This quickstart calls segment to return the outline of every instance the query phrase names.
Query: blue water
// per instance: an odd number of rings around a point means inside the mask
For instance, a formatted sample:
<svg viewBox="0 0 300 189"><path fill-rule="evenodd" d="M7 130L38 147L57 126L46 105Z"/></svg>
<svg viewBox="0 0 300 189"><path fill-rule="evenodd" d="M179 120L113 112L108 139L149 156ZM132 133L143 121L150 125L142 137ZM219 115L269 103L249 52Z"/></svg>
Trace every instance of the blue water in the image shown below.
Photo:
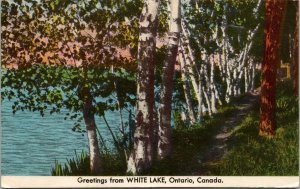
<svg viewBox="0 0 300 189"><path fill-rule="evenodd" d="M79 153L83 150L88 151L87 136L71 131L74 122L70 120L64 120L65 110L60 114L46 114L42 118L38 112L20 111L13 115L11 107L12 103L7 101L2 101L2 118L1 122L2 130L1 169L2 175L12 175L45 176L51 175L51 169L54 165L55 159L64 164L69 158L73 158L75 154L74 149ZM118 112L108 112L106 117L113 131L117 133L120 121L120 117ZM103 137L108 145L111 144L111 137L102 119L97 116L96 120L98 127Z"/></svg>

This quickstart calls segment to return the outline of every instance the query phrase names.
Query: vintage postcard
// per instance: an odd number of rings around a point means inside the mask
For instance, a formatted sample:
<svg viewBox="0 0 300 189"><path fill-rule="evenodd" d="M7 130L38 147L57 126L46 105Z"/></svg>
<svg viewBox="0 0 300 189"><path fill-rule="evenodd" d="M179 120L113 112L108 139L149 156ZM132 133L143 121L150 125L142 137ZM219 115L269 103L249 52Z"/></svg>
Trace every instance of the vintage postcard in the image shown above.
<svg viewBox="0 0 300 189"><path fill-rule="evenodd" d="M1 5L1 188L32 188L147 187L268 187L295 188L299 186L299 79L298 75L299 49L299 2L279 0L71 0L2 0Z"/></svg>

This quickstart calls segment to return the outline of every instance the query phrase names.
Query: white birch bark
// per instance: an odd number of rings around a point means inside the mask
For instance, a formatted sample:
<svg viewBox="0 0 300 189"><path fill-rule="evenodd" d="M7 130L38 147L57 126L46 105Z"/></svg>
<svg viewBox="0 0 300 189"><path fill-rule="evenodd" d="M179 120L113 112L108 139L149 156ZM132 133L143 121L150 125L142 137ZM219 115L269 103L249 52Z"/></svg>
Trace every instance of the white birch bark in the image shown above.
<svg viewBox="0 0 300 189"><path fill-rule="evenodd" d="M233 59L229 61L228 58L228 53L232 51L233 53L233 48L230 48L230 44L228 43L227 34L226 36L227 19L225 14L224 13L223 20L224 23L222 27L223 37L223 47L222 58L224 63L222 64L227 64L226 67L226 73L227 71L226 78L226 82L227 86L225 98L226 102L229 103L232 96L235 96L240 95L241 91L241 81L243 76L247 82L248 83L246 87L249 89L250 86L249 81L249 71L247 67L248 60L247 59L249 52L251 49L253 45L253 40L260 26L260 24L257 25L254 29L249 31L247 35L247 41L243 49L237 58L233 58ZM262 4L262 0L259 0L256 6L253 10L253 14L257 18L259 8L260 8ZM233 63L237 63L238 65L234 65ZM232 72L233 73L228 73L228 72ZM233 62L229 62L233 60Z"/></svg>
<svg viewBox="0 0 300 189"><path fill-rule="evenodd" d="M203 87L202 88L202 89L205 99L207 105L208 115L211 116L212 116L212 111L210 105L211 107L211 104L208 96L206 91L205 91Z"/></svg>
<svg viewBox="0 0 300 189"><path fill-rule="evenodd" d="M183 40L182 38L181 42L181 46L184 58L186 61L186 66L188 70L189 76L190 80L191 78L191 84L192 82L193 89L196 95L197 100L199 101L198 86L196 79L196 77L194 76L198 75L194 72L193 67L193 65L195 65L193 61L192 63L188 49L185 47L188 45L186 40Z"/></svg>
<svg viewBox="0 0 300 189"><path fill-rule="evenodd" d="M255 80L256 68L256 64L253 62L252 61L251 72L252 70L251 75L251 92L254 92L255 86Z"/></svg>
<svg viewBox="0 0 300 189"><path fill-rule="evenodd" d="M98 143L96 128L96 125L94 113L95 111L92 103L93 99L89 89L87 88L83 88L81 92L81 94L83 98L83 103L84 101L82 112L83 110L83 116L85 123L87 131L87 135L89 144L90 166L91 173L93 174L97 174L101 172L102 170L102 165L100 157L100 149Z"/></svg>
<svg viewBox="0 0 300 189"><path fill-rule="evenodd" d="M202 87L202 70L200 67L200 70L198 69L197 68L198 72L198 76L199 80L198 85L198 93L199 97L198 102L198 112L199 122L202 122L203 118L203 107L202 109L203 103Z"/></svg>
<svg viewBox="0 0 300 189"><path fill-rule="evenodd" d="M244 81L245 89L245 93L249 91L249 79L248 75L249 77L248 66L245 66L244 69Z"/></svg>
<svg viewBox="0 0 300 189"><path fill-rule="evenodd" d="M195 112L193 108L191 91L189 81L188 79L189 77L188 71L185 64L185 60L183 54L182 55L182 50L180 50L179 53L180 68L181 72L181 78L182 78L184 94L187 106L189 120L191 124L194 124L196 121L196 117Z"/></svg>
<svg viewBox="0 0 300 189"><path fill-rule="evenodd" d="M201 67L203 66L197 66L196 63L193 53L192 48L191 50L189 39L188 37L190 34L184 22L182 22L182 30L184 42L183 42L187 47L188 50L186 50L185 56L190 57L189 60L191 60L191 62L190 70L189 70L193 88L195 92L198 103L198 120L201 122L203 118L203 114L205 107L203 103L203 91L202 93L203 86L202 88L203 84L202 80L204 77L204 73L202 68ZM201 55L201 59L206 59L205 53L202 53ZM198 46L200 46L200 42L195 39ZM198 76L198 82L197 84L195 77ZM192 69L191 68L194 67L196 71L196 72Z"/></svg>
<svg viewBox="0 0 300 189"><path fill-rule="evenodd" d="M233 95L233 88L232 75L231 71L232 71L231 67L231 63L229 60L228 56L229 52L228 52L230 48L228 46L228 37L226 34L227 26L228 28L226 13L224 13L223 18L223 22L221 27L222 35L222 41L223 39L222 48L222 57L224 68L223 66L223 71L225 78L226 84L225 101L228 103L230 103L230 101ZM224 4L224 9L226 12L226 7Z"/></svg>
<svg viewBox="0 0 300 189"><path fill-rule="evenodd" d="M240 83L240 81L244 73L245 83L245 92L247 92L250 90L249 87L249 79L248 60L248 55L253 45L253 41L254 37L258 31L260 24L256 24L258 25L252 30L251 30L248 32L247 41L243 50L238 61L241 63L238 68L237 73L238 71L239 75L237 83ZM253 11L253 16L254 14L257 19L258 11L259 9L262 4L262 0L259 0L256 6ZM239 88L238 88L239 90L241 89Z"/></svg>
<svg viewBox="0 0 300 189"><path fill-rule="evenodd" d="M216 86L217 85L212 86L214 87L214 90L216 98L220 106L224 105L223 104L222 100L221 100L219 92Z"/></svg>
<svg viewBox="0 0 300 189"><path fill-rule="evenodd" d="M210 79L208 74L207 63L208 61L209 63L209 56L205 55L204 56L206 59L206 61L203 65L202 63L202 67L201 67L203 71L202 70L204 80L206 85L204 86L203 84L202 89L202 90L204 97L206 103L209 116L213 115L212 114L211 105L210 96L209 98L210 92Z"/></svg>
<svg viewBox="0 0 300 189"><path fill-rule="evenodd" d="M141 15L140 17L139 26L140 33L139 38L138 55L137 60L138 60L137 83L137 104L136 123L136 127L134 135L134 146L127 163L127 172L130 172L135 175L140 173L150 168L152 164L153 156L153 139L154 135L153 131L155 130L154 125L154 68L155 66L154 61L154 57L156 45L156 36L158 20L158 14L159 0L145 0Z"/></svg>
<svg viewBox="0 0 300 189"><path fill-rule="evenodd" d="M210 84L211 100L211 107L212 113L215 113L213 114L217 113L216 102L216 98L214 84L215 80L214 82L214 69L215 65L214 61L211 61L210 64L211 67L210 72L211 70L210 75ZM213 60L214 60L213 56L212 59Z"/></svg>
<svg viewBox="0 0 300 189"><path fill-rule="evenodd" d="M228 103L230 102L233 95L233 88L232 81L231 70L228 62L227 61L226 68L226 85L227 89L226 87L225 101Z"/></svg>

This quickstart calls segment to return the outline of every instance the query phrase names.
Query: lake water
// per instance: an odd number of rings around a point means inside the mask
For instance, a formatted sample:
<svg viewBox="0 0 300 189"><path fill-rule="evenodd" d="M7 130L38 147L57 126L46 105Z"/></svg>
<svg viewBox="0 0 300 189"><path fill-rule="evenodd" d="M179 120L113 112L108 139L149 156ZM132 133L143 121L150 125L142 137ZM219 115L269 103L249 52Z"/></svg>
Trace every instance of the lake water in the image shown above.
<svg viewBox="0 0 300 189"><path fill-rule="evenodd" d="M2 116L1 124L2 130L1 169L2 175L27 175L32 176L36 175L51 176L51 169L54 165L55 160L57 160L61 163L65 163L69 159L75 157L75 149L78 154L83 150L88 151L87 136L72 131L73 121L69 120L64 120L64 113L51 115L47 114L42 118L38 112L20 111L13 115L11 107L12 103L7 101L3 101L1 110ZM106 117L114 132L118 132L120 117L118 112L108 112ZM97 125L103 137L107 142L108 145L112 139L102 119L98 117L96 119ZM125 114L125 122L128 118L128 114Z"/></svg>

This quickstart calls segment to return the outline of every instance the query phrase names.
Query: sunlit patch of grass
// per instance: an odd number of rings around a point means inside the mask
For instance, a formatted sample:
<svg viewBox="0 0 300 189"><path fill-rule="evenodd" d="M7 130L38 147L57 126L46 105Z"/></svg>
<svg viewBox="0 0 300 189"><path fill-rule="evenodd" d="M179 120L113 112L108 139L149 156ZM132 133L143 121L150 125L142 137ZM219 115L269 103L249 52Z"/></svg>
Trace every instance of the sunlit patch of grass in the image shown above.
<svg viewBox="0 0 300 189"><path fill-rule="evenodd" d="M258 136L259 122L259 110L257 109L252 112L233 132L229 141L229 145L231 149L227 155L216 165L212 165L210 174L213 175L269 175L273 176L278 175L298 175L298 129L298 99L291 95L288 91L287 84L280 84L278 87L277 103L276 120L277 124L276 137L269 139L264 137Z"/></svg>

